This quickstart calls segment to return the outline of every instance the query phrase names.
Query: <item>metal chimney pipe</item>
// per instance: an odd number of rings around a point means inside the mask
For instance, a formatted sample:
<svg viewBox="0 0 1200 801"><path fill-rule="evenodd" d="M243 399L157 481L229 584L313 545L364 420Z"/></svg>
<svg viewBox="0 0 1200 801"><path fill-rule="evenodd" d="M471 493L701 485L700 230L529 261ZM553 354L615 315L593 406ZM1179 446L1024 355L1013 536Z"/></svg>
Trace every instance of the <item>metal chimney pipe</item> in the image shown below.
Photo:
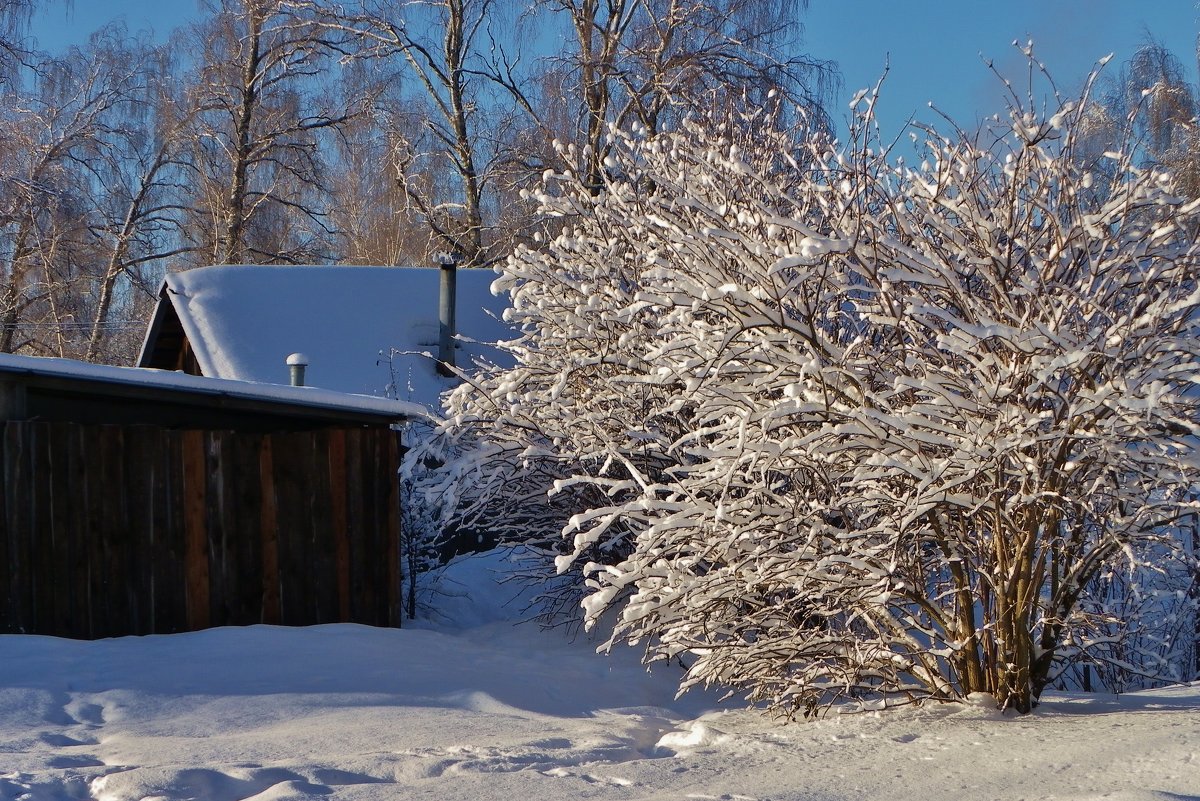
<svg viewBox="0 0 1200 801"><path fill-rule="evenodd" d="M437 371L441 374L448 376L454 374L455 361L454 340L456 333L456 276L457 258L455 254L447 252L439 252L433 257L440 269L439 294L439 346Z"/></svg>
<svg viewBox="0 0 1200 801"><path fill-rule="evenodd" d="M290 382L292 386L305 386L305 374L306 368L309 363L309 358L303 353L298 352L290 354L285 361L290 371Z"/></svg>

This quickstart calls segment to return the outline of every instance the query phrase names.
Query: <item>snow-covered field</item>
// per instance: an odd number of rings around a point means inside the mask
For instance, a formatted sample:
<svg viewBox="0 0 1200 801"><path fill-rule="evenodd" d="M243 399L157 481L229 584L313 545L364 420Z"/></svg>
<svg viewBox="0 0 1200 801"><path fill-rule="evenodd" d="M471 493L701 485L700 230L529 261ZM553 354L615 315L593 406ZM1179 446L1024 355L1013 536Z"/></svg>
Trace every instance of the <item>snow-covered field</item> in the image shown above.
<svg viewBox="0 0 1200 801"><path fill-rule="evenodd" d="M1200 799L1200 687L1175 688L1123 696L1058 696L1027 717L1002 716L982 705L951 705L856 714L785 726L702 694L673 699L676 676L669 668L647 674L632 653L598 657L589 643L511 623L520 605L501 605L509 590L494 584L495 558L461 562L442 582L453 593L472 586L472 597L441 597L442 622L397 631L345 625L295 629L256 627L85 643L30 636L0 636L0 799L358 799L763 799L1118 799L1123 801Z"/></svg>

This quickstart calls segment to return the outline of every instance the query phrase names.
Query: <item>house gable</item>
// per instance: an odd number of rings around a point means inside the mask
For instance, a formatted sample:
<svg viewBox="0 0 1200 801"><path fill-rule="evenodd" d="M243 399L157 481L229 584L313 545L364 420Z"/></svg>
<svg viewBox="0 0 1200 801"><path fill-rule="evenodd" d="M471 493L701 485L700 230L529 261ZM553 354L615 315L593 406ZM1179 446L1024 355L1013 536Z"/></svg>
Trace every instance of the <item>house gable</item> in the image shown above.
<svg viewBox="0 0 1200 801"><path fill-rule="evenodd" d="M181 371L189 375L203 375L193 353L175 306L169 300L169 291L165 282L160 289L159 298L142 346L136 366L142 368Z"/></svg>

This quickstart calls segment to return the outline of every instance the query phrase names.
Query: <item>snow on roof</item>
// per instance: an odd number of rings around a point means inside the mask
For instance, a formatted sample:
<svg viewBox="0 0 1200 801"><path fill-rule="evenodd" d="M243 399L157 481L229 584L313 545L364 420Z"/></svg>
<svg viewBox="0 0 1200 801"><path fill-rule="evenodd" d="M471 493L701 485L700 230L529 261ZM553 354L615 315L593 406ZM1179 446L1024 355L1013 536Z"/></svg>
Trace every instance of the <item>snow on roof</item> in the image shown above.
<svg viewBox="0 0 1200 801"><path fill-rule="evenodd" d="M270 383L288 383L288 355L300 351L309 357L305 382L314 386L359 394L394 397L437 408L440 394L457 381L437 375L434 359L438 341L439 269L430 268L338 266L229 266L221 265L167 275L166 285L203 374L213 377ZM458 366L469 366L477 358L497 360L500 351L486 344L512 337L512 330L500 321L508 299L491 294L494 272L486 270L458 270L457 275Z"/></svg>
<svg viewBox="0 0 1200 801"><path fill-rule="evenodd" d="M195 376L179 372L101 365L66 359L0 354L0 375L19 375L52 377L87 383L110 384L171 389L196 394L255 401L264 401L318 409L376 414L397 420L424 416L427 410L418 404L378 397L358 395L312 387L298 387Z"/></svg>

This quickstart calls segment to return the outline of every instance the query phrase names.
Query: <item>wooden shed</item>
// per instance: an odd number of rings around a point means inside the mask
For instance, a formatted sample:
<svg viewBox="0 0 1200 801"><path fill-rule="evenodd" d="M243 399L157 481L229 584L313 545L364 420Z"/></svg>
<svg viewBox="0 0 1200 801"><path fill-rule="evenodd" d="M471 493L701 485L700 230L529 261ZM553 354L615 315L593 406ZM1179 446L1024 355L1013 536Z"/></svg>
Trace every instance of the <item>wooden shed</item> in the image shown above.
<svg viewBox="0 0 1200 801"><path fill-rule="evenodd" d="M97 366L64 360L0 355L0 477L0 631L84 638L174 632L218 626L262 623L296 625L342 622L398 627L401 620L399 498L396 474L401 444L394 425L423 412L414 404L310 388L256 384L148 370Z"/></svg>

